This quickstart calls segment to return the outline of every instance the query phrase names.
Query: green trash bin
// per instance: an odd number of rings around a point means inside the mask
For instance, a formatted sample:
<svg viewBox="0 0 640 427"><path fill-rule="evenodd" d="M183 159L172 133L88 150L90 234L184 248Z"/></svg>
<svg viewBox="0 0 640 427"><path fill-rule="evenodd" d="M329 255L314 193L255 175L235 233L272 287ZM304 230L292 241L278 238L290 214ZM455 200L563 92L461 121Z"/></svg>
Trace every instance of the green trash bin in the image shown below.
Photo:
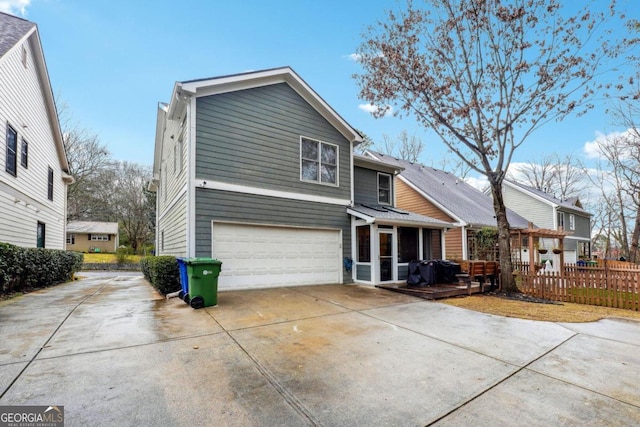
<svg viewBox="0 0 640 427"><path fill-rule="evenodd" d="M221 268L222 262L212 258L198 257L200 258L188 258L184 260L187 268L188 281L190 304L195 309L217 305L217 295L218 279Z"/></svg>

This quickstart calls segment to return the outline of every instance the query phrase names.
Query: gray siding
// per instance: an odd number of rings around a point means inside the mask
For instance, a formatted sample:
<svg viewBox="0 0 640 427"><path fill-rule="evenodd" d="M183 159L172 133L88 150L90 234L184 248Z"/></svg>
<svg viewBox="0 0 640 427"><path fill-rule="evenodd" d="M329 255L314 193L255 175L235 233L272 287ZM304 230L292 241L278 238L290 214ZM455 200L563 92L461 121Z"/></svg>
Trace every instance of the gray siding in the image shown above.
<svg viewBox="0 0 640 427"><path fill-rule="evenodd" d="M590 238L591 231L590 224L590 219L575 213L573 214L575 219L575 230L570 230L569 225L569 218L572 213L570 212L564 212L565 220L565 230L572 232L572 237L579 237Z"/></svg>
<svg viewBox="0 0 640 427"><path fill-rule="evenodd" d="M159 232L164 231L164 248L157 248L158 254L165 255L173 255L178 257L187 255L186 238L187 233L186 228L186 193L183 193L179 200L166 210L161 218L157 220L157 224Z"/></svg>
<svg viewBox="0 0 640 427"><path fill-rule="evenodd" d="M554 213L552 207L519 191L514 189L507 185L503 185L503 195L505 206L514 211L540 228L554 229Z"/></svg>
<svg viewBox="0 0 640 427"><path fill-rule="evenodd" d="M211 220L256 224L296 226L314 228L341 229L343 240L343 257L351 257L351 222L345 206L309 202L212 190L197 188L196 193L196 256L201 257L215 256L211 251ZM344 282L352 281L350 274L344 273Z"/></svg>
<svg viewBox="0 0 640 427"><path fill-rule="evenodd" d="M356 203L374 205L378 204L378 172L374 170L358 167L354 167L354 202ZM394 180L392 176L392 193L391 200L393 203L394 197Z"/></svg>
<svg viewBox="0 0 640 427"><path fill-rule="evenodd" d="M196 177L235 184L350 200L350 158L351 144L342 135L286 83L273 85L228 93L197 98L196 157ZM300 181L300 135L339 146L339 187Z"/></svg>

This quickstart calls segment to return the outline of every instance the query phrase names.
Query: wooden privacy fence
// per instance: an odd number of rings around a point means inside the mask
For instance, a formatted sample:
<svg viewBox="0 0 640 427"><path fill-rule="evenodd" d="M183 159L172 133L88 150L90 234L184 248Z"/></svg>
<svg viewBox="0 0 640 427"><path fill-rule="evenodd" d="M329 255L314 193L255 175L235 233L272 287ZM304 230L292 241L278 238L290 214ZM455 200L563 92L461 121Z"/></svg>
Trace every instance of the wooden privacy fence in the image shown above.
<svg viewBox="0 0 640 427"><path fill-rule="evenodd" d="M597 265L584 265L566 264L562 272L539 270L534 272L526 265L519 265L516 271L518 288L525 294L549 300L627 309L640 311L639 293L640 289L640 267L629 263L612 265L605 262Z"/></svg>

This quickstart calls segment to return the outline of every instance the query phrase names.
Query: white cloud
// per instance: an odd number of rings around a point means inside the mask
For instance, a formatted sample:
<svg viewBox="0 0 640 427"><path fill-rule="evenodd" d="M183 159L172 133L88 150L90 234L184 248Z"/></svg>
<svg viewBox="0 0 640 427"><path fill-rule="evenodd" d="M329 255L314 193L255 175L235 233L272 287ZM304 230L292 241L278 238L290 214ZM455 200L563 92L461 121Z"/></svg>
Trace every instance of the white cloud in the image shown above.
<svg viewBox="0 0 640 427"><path fill-rule="evenodd" d="M20 15L24 17L27 14L26 9L30 4L31 0L0 0L0 12L3 12L15 15Z"/></svg>
<svg viewBox="0 0 640 427"><path fill-rule="evenodd" d="M372 114L375 113L380 110L380 107L374 105L368 104L360 104L359 103L358 108L364 111ZM384 116L385 117L391 116L393 114L392 109L393 111L392 107L388 107L388 108L385 113Z"/></svg>
<svg viewBox="0 0 640 427"><path fill-rule="evenodd" d="M344 57L355 62L359 62L361 58L361 55L356 53L351 53L353 54L345 55Z"/></svg>
<svg viewBox="0 0 640 427"><path fill-rule="evenodd" d="M473 177L466 177L464 180L466 183L472 186L481 191L483 191L489 187L488 179L483 175L479 175L481 176Z"/></svg>
<svg viewBox="0 0 640 427"><path fill-rule="evenodd" d="M632 139L635 138L635 134L629 128L629 130L622 132L617 131L606 134L600 132L596 132L596 138L592 141L585 142L583 149L587 158L594 159L603 158L601 147L605 147L622 138L628 138Z"/></svg>

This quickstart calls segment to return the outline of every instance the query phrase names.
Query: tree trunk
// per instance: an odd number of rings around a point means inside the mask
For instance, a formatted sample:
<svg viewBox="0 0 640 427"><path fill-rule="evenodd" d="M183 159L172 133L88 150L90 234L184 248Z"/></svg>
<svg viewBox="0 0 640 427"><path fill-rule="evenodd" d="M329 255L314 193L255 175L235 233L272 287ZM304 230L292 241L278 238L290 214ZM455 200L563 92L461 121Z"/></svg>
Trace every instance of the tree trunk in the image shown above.
<svg viewBox="0 0 640 427"><path fill-rule="evenodd" d="M489 181L491 188L493 199L494 210L496 215L498 234L498 243L500 262L500 281L502 291L509 293L515 292L519 292L513 276L513 268L511 256L510 239L510 226L508 222L502 191L502 179L498 179L490 176Z"/></svg>

